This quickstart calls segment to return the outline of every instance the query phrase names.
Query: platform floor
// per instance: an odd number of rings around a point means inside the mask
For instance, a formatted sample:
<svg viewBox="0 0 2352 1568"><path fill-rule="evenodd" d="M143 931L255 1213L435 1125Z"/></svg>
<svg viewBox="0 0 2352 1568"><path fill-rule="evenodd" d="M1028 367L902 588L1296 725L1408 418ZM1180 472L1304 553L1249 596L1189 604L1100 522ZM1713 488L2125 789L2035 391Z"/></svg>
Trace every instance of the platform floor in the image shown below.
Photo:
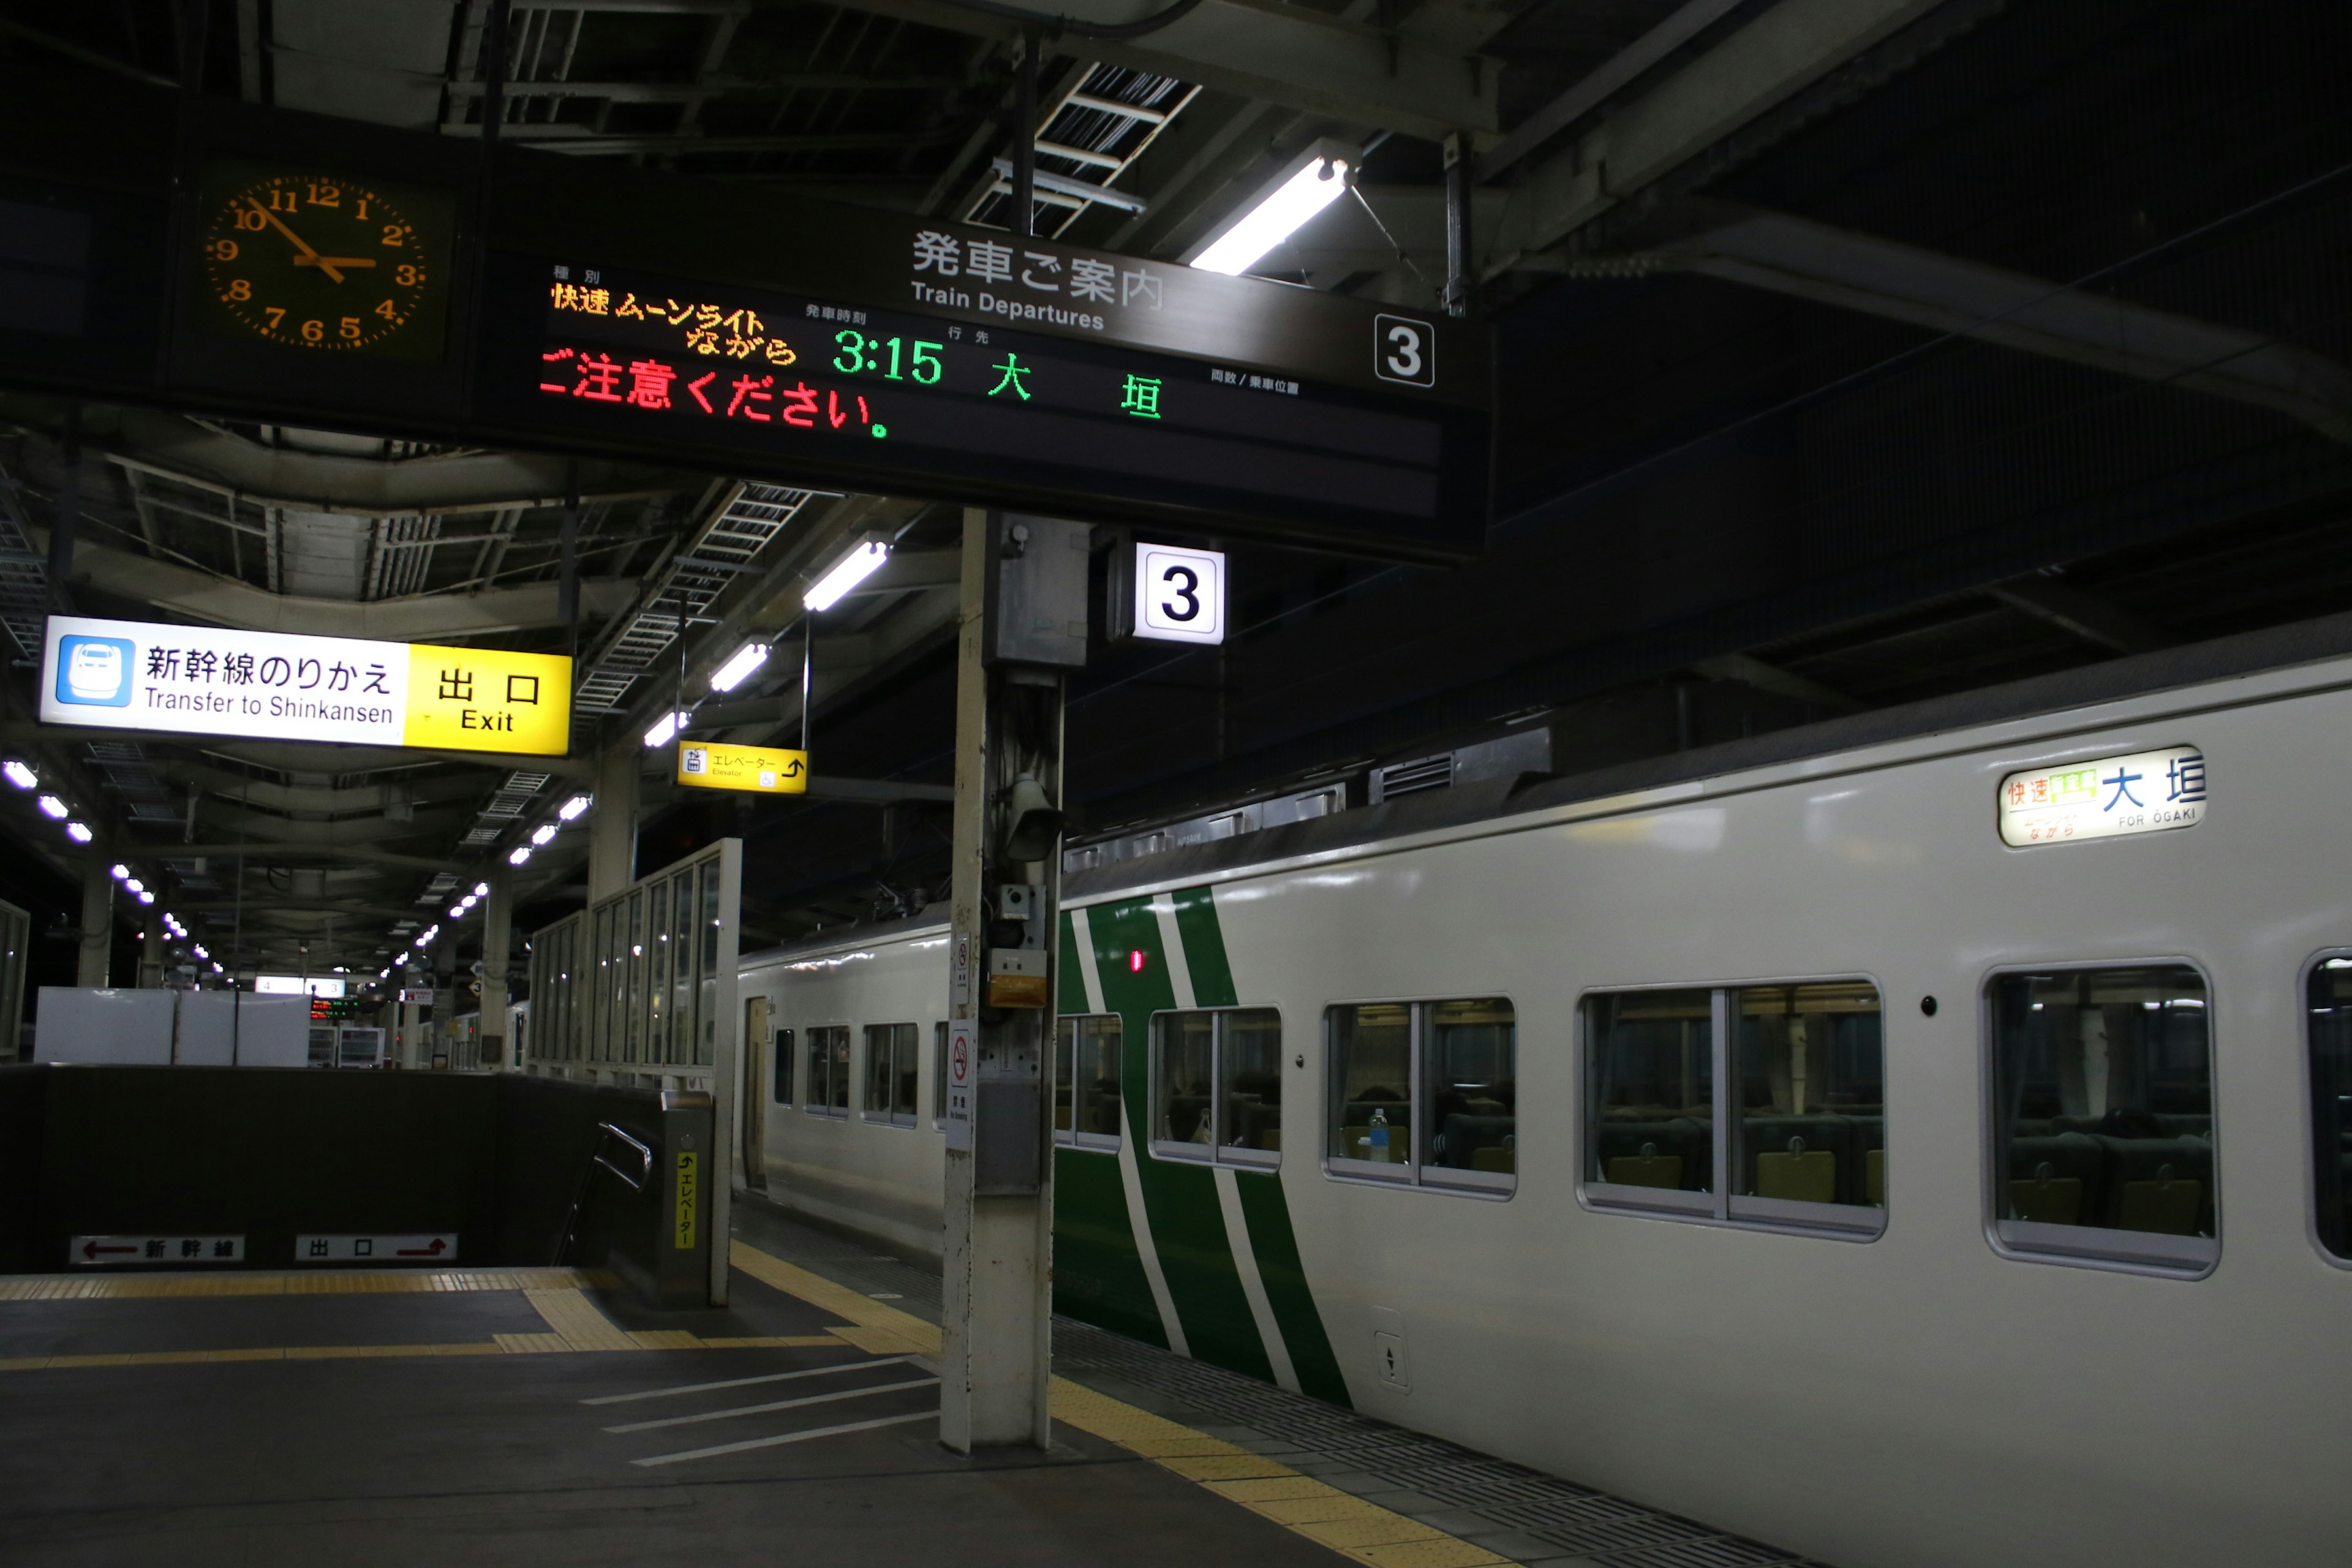
<svg viewBox="0 0 2352 1568"><path fill-rule="evenodd" d="M738 1205L734 1304L723 1310L656 1313L594 1274L553 1269L0 1278L0 1562L14 1564L518 1564L774 1563L871 1568L940 1563L1196 1568L1202 1560L1305 1568L1472 1568L1515 1562L1560 1568L1743 1568L1798 1559L1066 1321L1058 1322L1054 1449L961 1459L936 1442L937 1274L795 1223L755 1200Z"/></svg>

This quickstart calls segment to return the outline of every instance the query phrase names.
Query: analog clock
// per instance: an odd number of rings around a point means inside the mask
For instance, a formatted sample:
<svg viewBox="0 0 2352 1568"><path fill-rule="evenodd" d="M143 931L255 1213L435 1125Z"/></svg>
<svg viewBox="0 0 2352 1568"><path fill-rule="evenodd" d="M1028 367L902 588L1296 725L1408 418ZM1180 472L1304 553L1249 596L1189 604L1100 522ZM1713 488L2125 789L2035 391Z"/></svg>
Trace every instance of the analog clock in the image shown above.
<svg viewBox="0 0 2352 1568"><path fill-rule="evenodd" d="M323 356L355 353L415 358L440 358L451 266L452 204L446 194L309 169L274 172L256 165L225 164L207 170L199 192L197 291L198 319L208 330Z"/></svg>

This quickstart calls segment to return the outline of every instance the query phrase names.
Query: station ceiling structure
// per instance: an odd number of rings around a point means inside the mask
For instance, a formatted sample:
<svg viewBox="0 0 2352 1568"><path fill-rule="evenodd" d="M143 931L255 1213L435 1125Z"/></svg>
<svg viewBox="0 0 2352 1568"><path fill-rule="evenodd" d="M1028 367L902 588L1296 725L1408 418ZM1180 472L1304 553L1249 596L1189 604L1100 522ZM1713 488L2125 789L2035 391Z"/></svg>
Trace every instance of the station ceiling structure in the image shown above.
<svg viewBox="0 0 2352 1568"><path fill-rule="evenodd" d="M2218 7L2176 0L1077 0L1037 13L987 0L614 0L507 8L507 79L486 81L490 0L128 0L73 8L4 0L0 47L105 91L127 79L477 142L492 101L505 146L676 174L747 208L790 192L991 228L1009 226L1011 136L1034 141L1038 232L1068 243L1181 263L1300 151L1328 141L1358 152L1354 188L1258 264L1259 276L1428 313L1457 304L1496 329L1496 510L1485 558L1450 570L1234 545L1234 640L1197 653L1105 647L1072 689L1069 775L1080 836L1110 836L1335 780L1356 790L1481 742L1539 734L1528 770L1564 772L2336 609L2352 578L2352 131L2329 65L2352 52L2352 18L2287 0ZM519 846L554 827L515 876L526 930L579 902L587 826L559 811L681 697L697 737L788 743L802 731L800 638L811 637L818 794L755 806L646 789L639 861L647 869L723 832L746 835L746 942L922 904L940 875L959 514L942 505L647 464L432 445L0 392L0 618L18 642L0 742L88 816L111 857L152 868L181 921L242 967L378 970ZM60 735L30 718L38 617L63 601L78 614L574 653L574 754L552 760ZM889 541L889 563L837 607L811 618L801 595L852 543ZM74 854L26 797L0 803L26 856L64 868ZM67 582L47 580L48 523L69 494L81 520ZM1015 59L1032 34L1045 59L1034 123L1015 125ZM778 650L742 687L714 693L709 673L749 639ZM559 603L565 515L577 519L578 611Z"/></svg>

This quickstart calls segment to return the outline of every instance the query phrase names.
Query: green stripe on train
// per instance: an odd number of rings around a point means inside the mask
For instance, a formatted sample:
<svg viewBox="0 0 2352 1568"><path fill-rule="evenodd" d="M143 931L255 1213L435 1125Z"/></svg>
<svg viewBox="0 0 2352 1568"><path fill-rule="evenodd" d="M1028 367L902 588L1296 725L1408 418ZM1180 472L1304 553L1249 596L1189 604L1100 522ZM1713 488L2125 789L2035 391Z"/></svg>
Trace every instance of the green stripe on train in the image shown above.
<svg viewBox="0 0 2352 1568"><path fill-rule="evenodd" d="M1065 1147L1055 1149L1054 1310L1162 1348L1170 1345L1139 1254L1115 1155ZM1066 1016L1088 1012L1074 920L1065 911L1058 947L1057 1009Z"/></svg>
<svg viewBox="0 0 2352 1568"><path fill-rule="evenodd" d="M1272 1365L1236 1268L1210 1166L1150 1158L1149 1030L1151 1015L1175 1007L1170 959L1150 900L1093 907L1087 915L1107 1008L1122 1017L1122 1096L1146 1213L1169 1292L1193 1356L1270 1381ZM1279 1176L1254 1172L1234 1173L1247 1235L1276 1325L1305 1393L1344 1405L1350 1401L1306 1279ZM1201 887L1174 894L1175 923L1198 1006L1234 1005L1238 1001L1212 891ZM1126 1297L1107 1279L1068 1291L1073 1315L1128 1332L1133 1330L1097 1316L1095 1298ZM1081 1263L1058 1244L1066 1220L1057 1198L1057 1307L1064 1298L1060 1279ZM1076 1173L1079 1159L1117 1174L1110 1157L1071 1152L1055 1169ZM1124 1274L1128 1257L1088 1247L1099 1266ZM1075 930L1065 915L1063 957L1074 970Z"/></svg>

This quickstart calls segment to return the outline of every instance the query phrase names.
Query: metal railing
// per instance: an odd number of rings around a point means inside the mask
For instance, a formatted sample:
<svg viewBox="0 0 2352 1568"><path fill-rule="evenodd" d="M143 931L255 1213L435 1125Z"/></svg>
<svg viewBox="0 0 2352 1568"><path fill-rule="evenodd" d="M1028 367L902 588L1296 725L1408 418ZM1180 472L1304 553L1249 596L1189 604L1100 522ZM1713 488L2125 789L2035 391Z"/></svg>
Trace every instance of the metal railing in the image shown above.
<svg viewBox="0 0 2352 1568"><path fill-rule="evenodd" d="M641 1193L649 1178L655 1159L653 1149L630 1133L610 1122L599 1122L597 1138L574 1194L561 1239L552 1258L552 1266L562 1268L575 1238L580 1217L597 1168L603 1167L633 1191ZM607 1157L608 1142L615 1138L638 1156L638 1168L635 1176Z"/></svg>

